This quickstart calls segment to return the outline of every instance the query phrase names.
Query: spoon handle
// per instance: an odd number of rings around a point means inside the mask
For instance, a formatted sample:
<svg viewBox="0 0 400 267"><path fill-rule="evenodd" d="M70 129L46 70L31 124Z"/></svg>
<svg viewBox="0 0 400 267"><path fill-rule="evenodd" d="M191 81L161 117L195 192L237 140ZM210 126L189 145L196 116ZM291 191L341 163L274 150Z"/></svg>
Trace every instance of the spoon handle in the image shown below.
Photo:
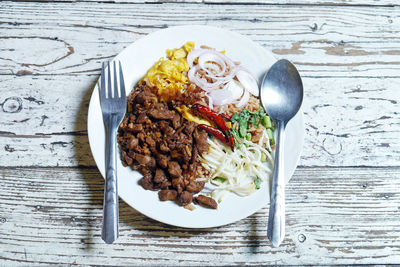
<svg viewBox="0 0 400 267"><path fill-rule="evenodd" d="M267 235L274 247L278 247L284 239L285 233L285 190L284 167L284 148L285 131L286 123L279 121L277 123L277 141L275 154L274 169L272 181L272 186L270 204Z"/></svg>

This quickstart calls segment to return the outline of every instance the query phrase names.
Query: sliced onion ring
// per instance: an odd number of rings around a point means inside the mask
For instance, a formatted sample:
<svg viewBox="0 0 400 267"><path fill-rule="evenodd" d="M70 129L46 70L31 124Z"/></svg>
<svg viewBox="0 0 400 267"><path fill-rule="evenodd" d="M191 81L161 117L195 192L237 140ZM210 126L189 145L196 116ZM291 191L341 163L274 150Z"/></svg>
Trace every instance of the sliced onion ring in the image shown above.
<svg viewBox="0 0 400 267"><path fill-rule="evenodd" d="M196 74L200 67L201 66L197 65L195 66L189 70L188 75L189 80L194 83L205 91L209 92L219 87L223 82L219 81L218 81L211 83L210 83L203 78L201 78Z"/></svg>
<svg viewBox="0 0 400 267"><path fill-rule="evenodd" d="M236 76L240 83L252 94L257 97L259 96L259 88L256 80L249 72L242 69L241 69L236 72Z"/></svg>
<svg viewBox="0 0 400 267"><path fill-rule="evenodd" d="M204 53L208 52L210 50L206 49L194 49L190 51L187 56L187 61L190 67L192 67L195 59Z"/></svg>
<svg viewBox="0 0 400 267"><path fill-rule="evenodd" d="M260 95L257 81L248 70L241 66L236 65L232 60L225 55L217 51L210 49L193 49L187 56L187 61L190 67L188 74L189 80L207 92L206 96L208 96L210 108L214 105L222 105L237 102L237 107L242 107L249 101L250 93L256 96ZM203 72L204 78L199 76L199 70L205 71ZM194 65L195 58L198 58L198 64ZM238 81L233 80L235 76ZM224 87L221 89L217 89L222 86Z"/></svg>
<svg viewBox="0 0 400 267"><path fill-rule="evenodd" d="M206 93L206 97L208 98L209 106L209 107L212 111L213 107L213 100L211 96L210 97L209 93Z"/></svg>
<svg viewBox="0 0 400 267"><path fill-rule="evenodd" d="M237 81L233 80L232 81L226 84L222 89L216 90L210 92L209 95L213 100L213 104L218 106L232 103L243 95L244 88L237 82Z"/></svg>
<svg viewBox="0 0 400 267"><path fill-rule="evenodd" d="M246 89L245 91L242 98L241 99L238 103L237 106L240 108L244 106L249 100L250 99L250 95L248 91Z"/></svg>
<svg viewBox="0 0 400 267"><path fill-rule="evenodd" d="M212 74L216 76L220 76L224 74L227 66L223 58L218 55L209 53L205 53L201 55L198 60L198 63L202 69L204 69L207 73L208 74ZM218 63L216 64L220 66L220 70L219 72L214 74L209 70L205 64L208 62L213 62Z"/></svg>

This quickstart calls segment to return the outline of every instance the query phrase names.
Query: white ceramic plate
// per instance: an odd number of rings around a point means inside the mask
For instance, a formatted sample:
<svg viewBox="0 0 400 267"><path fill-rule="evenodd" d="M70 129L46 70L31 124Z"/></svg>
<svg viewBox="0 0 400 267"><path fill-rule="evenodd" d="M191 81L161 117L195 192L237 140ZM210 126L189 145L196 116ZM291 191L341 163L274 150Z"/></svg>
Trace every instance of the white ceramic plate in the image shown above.
<svg viewBox="0 0 400 267"><path fill-rule="evenodd" d="M263 76L269 68L276 60L270 52L246 37L239 34L218 28L203 26L179 26L157 31L142 38L132 44L122 51L115 59L120 60L123 68L127 94L152 65L160 58L165 56L166 49L181 47L186 41L194 41L197 47L205 45L226 51L226 55L235 61L240 61L244 66L252 71L261 82ZM119 196L132 207L151 218L164 223L181 227L194 228L204 228L220 226L240 220L252 214L269 203L269 183L263 183L260 189L250 196L242 197L231 194L225 197L216 210L208 209L197 206L194 211L187 210L171 201L160 202L157 192L145 190L137 183L142 175L128 167L123 167L118 155L118 184ZM105 134L99 100L98 89L96 85L91 97L88 115L88 129L89 141L92 153L101 174L105 177ZM285 157L285 178L287 182L293 174L299 159L304 137L304 128L301 110L289 123L286 130Z"/></svg>

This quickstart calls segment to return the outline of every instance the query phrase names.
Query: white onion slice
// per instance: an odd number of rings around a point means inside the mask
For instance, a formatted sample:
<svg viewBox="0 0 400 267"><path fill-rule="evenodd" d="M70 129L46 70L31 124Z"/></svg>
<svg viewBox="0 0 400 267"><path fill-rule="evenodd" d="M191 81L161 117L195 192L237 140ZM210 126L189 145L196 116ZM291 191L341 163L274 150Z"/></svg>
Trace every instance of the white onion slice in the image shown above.
<svg viewBox="0 0 400 267"><path fill-rule="evenodd" d="M204 66L207 70L210 70L215 72L216 73L220 71L221 70L220 66L214 63L205 63Z"/></svg>
<svg viewBox="0 0 400 267"><path fill-rule="evenodd" d="M198 60L198 64L206 73L205 75L210 78L216 80L220 80L224 82L230 81L235 75L236 66L233 61L223 54L219 52L212 50L208 50L208 52L204 52L199 56ZM214 66L217 65L219 69L217 73L213 73L213 69L215 71L216 67ZM225 74L228 66L229 70L228 73ZM209 70L210 64L214 65Z"/></svg>
<svg viewBox="0 0 400 267"><path fill-rule="evenodd" d="M205 53L211 50L205 49L194 49L190 51L187 56L187 61L190 67L192 67L195 59L204 53Z"/></svg>
<svg viewBox="0 0 400 267"><path fill-rule="evenodd" d="M250 95L248 91L246 89L245 91L242 98L241 99L237 105L237 107L241 108L242 107L249 101Z"/></svg>
<svg viewBox="0 0 400 267"><path fill-rule="evenodd" d="M223 82L222 81L218 81L211 83L210 83L206 80L203 78L201 78L197 75L196 74L200 67L199 65L196 65L189 70L188 75L189 80L194 83L205 91L207 91L208 92L213 90L220 86Z"/></svg>
<svg viewBox="0 0 400 267"><path fill-rule="evenodd" d="M209 104L209 107L212 111L213 107L213 98L208 94L210 93L206 93L206 97L207 97L209 101L208 100Z"/></svg>
<svg viewBox="0 0 400 267"><path fill-rule="evenodd" d="M241 83L235 80L233 80L227 84L227 86L229 89L229 90L231 93L232 98L235 99L235 100L240 98L243 94L245 89Z"/></svg>
<svg viewBox="0 0 400 267"><path fill-rule="evenodd" d="M198 57L205 53L210 54L216 55L216 56L221 58L222 59L226 62L228 66L235 66L235 63L228 57L224 54L215 50L209 49L199 48L201 49L195 49L191 50L187 56L187 61L189 65L193 64L194 60Z"/></svg>
<svg viewBox="0 0 400 267"><path fill-rule="evenodd" d="M225 55L217 51L210 49L193 49L187 56L187 61L190 67L188 74L189 80L207 92L206 96L208 97L210 108L214 105L223 105L237 102L237 107L242 107L249 101L250 93L256 96L260 95L257 81L248 70L241 66L237 66L232 60ZM200 77L199 70L204 71L203 75L206 77ZM198 64L194 65L195 58L198 58ZM239 81L234 80L235 75ZM222 90L218 88L222 86Z"/></svg>
<svg viewBox="0 0 400 267"><path fill-rule="evenodd" d="M218 106L232 103L243 95L244 88L237 81L233 80L232 81L225 85L224 88L217 90L211 91L209 94L210 96L213 100L213 104Z"/></svg>
<svg viewBox="0 0 400 267"><path fill-rule="evenodd" d="M197 73L200 69L200 65L196 65L189 70L188 75L189 80L194 83L205 91L209 92L210 91L214 90L220 86L220 85L225 83L229 80L227 79L222 79L211 83L209 82L204 78L200 78L197 74Z"/></svg>
<svg viewBox="0 0 400 267"><path fill-rule="evenodd" d="M243 71L245 70L241 69L236 72L236 76L240 83L252 94L257 97L259 96L259 88L256 79L247 71Z"/></svg>
<svg viewBox="0 0 400 267"><path fill-rule="evenodd" d="M207 73L208 74L212 74L216 76L220 76L224 74L226 70L226 64L223 58L218 55L209 53L205 53L201 55L198 60L198 63L202 69L204 69ZM217 63L220 67L220 71L219 72L214 74L215 73L210 72L210 71L205 64L208 62L213 62Z"/></svg>

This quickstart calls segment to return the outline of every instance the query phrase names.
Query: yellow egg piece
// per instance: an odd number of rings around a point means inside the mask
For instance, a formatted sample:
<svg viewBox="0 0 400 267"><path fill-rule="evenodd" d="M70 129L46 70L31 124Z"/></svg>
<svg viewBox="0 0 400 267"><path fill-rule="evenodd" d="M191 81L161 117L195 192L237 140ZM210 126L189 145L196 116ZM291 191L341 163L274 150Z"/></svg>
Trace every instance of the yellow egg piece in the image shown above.
<svg viewBox="0 0 400 267"><path fill-rule="evenodd" d="M209 126L212 126L212 124L207 120L194 115L188 107L184 105L180 106L182 107L176 107L176 108L182 115L186 120L194 122L198 124L205 124Z"/></svg>
<svg viewBox="0 0 400 267"><path fill-rule="evenodd" d="M170 96L174 95L178 92L183 92L189 83L186 73L188 72L189 66L186 60L187 55L194 47L194 42L186 42L181 48L173 49L168 49L166 52L169 59L164 59L162 58L153 65L142 79L140 83L146 82L149 86L156 87L158 94L162 100L168 100Z"/></svg>

